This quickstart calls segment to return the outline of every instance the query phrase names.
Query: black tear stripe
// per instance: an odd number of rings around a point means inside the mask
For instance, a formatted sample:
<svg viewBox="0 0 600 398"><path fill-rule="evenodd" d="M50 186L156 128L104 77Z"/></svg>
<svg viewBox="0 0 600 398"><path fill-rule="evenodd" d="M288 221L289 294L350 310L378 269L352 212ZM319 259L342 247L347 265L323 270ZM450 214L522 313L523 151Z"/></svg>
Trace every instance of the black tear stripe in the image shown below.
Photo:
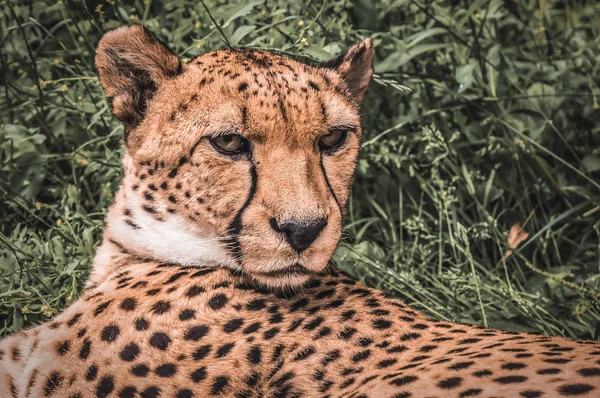
<svg viewBox="0 0 600 398"><path fill-rule="evenodd" d="M327 174L324 167L323 161L323 157L321 154L320 161L320 167L327 186L330 193L334 199L340 211L340 214L343 214L343 212L339 202L331 185L327 176Z"/></svg>
<svg viewBox="0 0 600 398"><path fill-rule="evenodd" d="M250 171L251 181L251 186L246 201L237 213L228 229L229 237L226 241L226 244L229 251L234 257L236 261L240 264L241 247L239 240L239 235L242 229L242 217L245 210L251 203L256 193L257 187L257 174L256 167L250 152L248 160L250 161L251 165Z"/></svg>
<svg viewBox="0 0 600 398"><path fill-rule="evenodd" d="M247 107L243 107L242 112L242 126L245 130L246 129L247 119Z"/></svg>
<svg viewBox="0 0 600 398"><path fill-rule="evenodd" d="M288 120L287 113L285 107L285 105L280 96L279 99L279 108L283 119L286 123Z"/></svg>
<svg viewBox="0 0 600 398"><path fill-rule="evenodd" d="M324 124L327 124L327 116L326 107L321 99L319 99L320 111L321 111L322 119Z"/></svg>

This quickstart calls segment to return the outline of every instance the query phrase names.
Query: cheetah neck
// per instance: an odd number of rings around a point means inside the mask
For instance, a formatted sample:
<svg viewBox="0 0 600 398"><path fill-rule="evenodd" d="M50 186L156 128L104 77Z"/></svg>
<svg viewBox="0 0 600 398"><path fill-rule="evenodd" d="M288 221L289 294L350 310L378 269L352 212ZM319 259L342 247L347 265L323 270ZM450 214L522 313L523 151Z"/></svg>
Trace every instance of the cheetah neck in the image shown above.
<svg viewBox="0 0 600 398"><path fill-rule="evenodd" d="M219 266L238 270L238 264L232 259L219 239L214 237L213 231L204 231L185 221L176 215L158 213L151 214L143 210L143 202L139 197L139 193L134 190L128 166L131 161L127 155L124 160L125 166L125 177L115 197L115 201L109 208L105 222L104 239L95 256L88 286L102 281L117 268L125 255L160 262L187 266L206 267Z"/></svg>

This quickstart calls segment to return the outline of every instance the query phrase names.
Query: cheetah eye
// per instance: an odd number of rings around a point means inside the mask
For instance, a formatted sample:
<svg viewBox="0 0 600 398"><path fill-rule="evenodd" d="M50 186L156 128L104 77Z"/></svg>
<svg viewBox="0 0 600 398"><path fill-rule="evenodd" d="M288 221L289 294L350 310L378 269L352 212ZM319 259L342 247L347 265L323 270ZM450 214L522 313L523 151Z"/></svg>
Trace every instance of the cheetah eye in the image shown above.
<svg viewBox="0 0 600 398"><path fill-rule="evenodd" d="M322 151L328 154L332 154L340 148L344 143L346 139L348 131L343 129L336 128L330 130L329 133L321 137L319 141L319 145Z"/></svg>
<svg viewBox="0 0 600 398"><path fill-rule="evenodd" d="M241 136L237 134L229 134L225 135L221 135L216 137L210 138L210 142L216 149L222 153L229 155L234 155L248 152L249 148L249 141Z"/></svg>

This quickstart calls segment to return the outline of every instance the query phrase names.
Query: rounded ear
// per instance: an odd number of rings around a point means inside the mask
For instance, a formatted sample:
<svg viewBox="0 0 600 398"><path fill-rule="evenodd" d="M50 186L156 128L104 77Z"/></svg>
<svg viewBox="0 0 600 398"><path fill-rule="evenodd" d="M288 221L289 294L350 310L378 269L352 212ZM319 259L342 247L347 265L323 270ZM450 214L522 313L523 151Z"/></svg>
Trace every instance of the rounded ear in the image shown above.
<svg viewBox="0 0 600 398"><path fill-rule="evenodd" d="M360 104L369 86L374 72L373 65L375 55L372 40L370 37L361 42L351 47L338 57L320 64L321 67L332 69L341 75L347 86L352 97Z"/></svg>
<svg viewBox="0 0 600 398"><path fill-rule="evenodd" d="M144 27L139 25L121 27L105 34L97 47L95 61L99 74L100 82L112 106L113 113L123 124L125 128L125 142L127 143L128 133L137 126L143 119L149 102L163 81L181 73L182 67L180 60L152 33Z"/></svg>

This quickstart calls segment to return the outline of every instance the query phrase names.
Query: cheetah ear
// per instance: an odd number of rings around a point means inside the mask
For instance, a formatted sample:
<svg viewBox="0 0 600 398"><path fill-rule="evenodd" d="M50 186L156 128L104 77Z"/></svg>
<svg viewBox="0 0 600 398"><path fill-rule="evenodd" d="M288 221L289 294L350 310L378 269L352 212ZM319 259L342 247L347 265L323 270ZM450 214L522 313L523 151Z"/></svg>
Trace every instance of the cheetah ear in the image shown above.
<svg viewBox="0 0 600 398"><path fill-rule="evenodd" d="M129 131L138 126L143 119L149 102L159 87L164 81L181 73L182 67L180 60L151 32L141 25L134 25L121 27L105 34L97 47L95 61L99 74L100 82L112 106L113 113L123 124L125 128L125 143L127 140Z"/></svg>
<svg viewBox="0 0 600 398"><path fill-rule="evenodd" d="M371 38L367 38L361 42L349 48L341 55L331 60L321 63L321 67L335 70L340 74L346 83L352 97L360 104L370 84L373 74L374 50Z"/></svg>

